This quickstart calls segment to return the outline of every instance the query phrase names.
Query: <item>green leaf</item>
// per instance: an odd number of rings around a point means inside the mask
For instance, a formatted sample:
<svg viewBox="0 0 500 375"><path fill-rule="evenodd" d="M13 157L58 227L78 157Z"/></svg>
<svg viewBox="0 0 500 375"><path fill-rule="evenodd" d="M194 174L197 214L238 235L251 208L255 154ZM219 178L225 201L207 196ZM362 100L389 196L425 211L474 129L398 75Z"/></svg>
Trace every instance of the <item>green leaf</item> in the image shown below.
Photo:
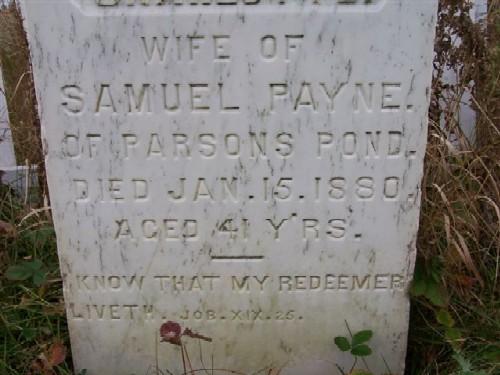
<svg viewBox="0 0 500 375"><path fill-rule="evenodd" d="M451 328L447 328L445 331L445 338L449 341L454 341L461 340L462 338L462 334L460 330L456 328L452 327Z"/></svg>
<svg viewBox="0 0 500 375"><path fill-rule="evenodd" d="M45 272L39 271L33 273L33 282L36 286L40 286L45 283L46 279L46 275Z"/></svg>
<svg viewBox="0 0 500 375"><path fill-rule="evenodd" d="M367 345L362 344L352 348L351 353L353 355L359 357L363 357L368 356L372 354L372 352L371 348Z"/></svg>
<svg viewBox="0 0 500 375"><path fill-rule="evenodd" d="M427 287L427 285L424 279L420 278L415 278L411 286L410 292L412 296L417 297L424 295L426 291Z"/></svg>
<svg viewBox="0 0 500 375"><path fill-rule="evenodd" d="M472 370L472 366L470 362L471 361L469 361L459 353L455 353L453 356L453 357L457 362L462 372L467 372Z"/></svg>
<svg viewBox="0 0 500 375"><path fill-rule="evenodd" d="M481 357L482 358L486 361L490 363L496 362L500 363L500 346L489 346L482 352Z"/></svg>
<svg viewBox="0 0 500 375"><path fill-rule="evenodd" d="M438 282L441 278L442 272L442 268L441 263L439 259L435 257L435 258L432 259L430 264L428 266L427 264L429 275L432 279L434 282Z"/></svg>
<svg viewBox="0 0 500 375"><path fill-rule="evenodd" d="M24 263L25 267L26 267L34 271L37 271L42 269L44 265L43 264L40 260L37 259L30 262L26 262Z"/></svg>
<svg viewBox="0 0 500 375"><path fill-rule="evenodd" d="M351 348L351 346L348 339L346 337L338 336L339 337L335 337L334 341L336 345L341 351L345 352L350 350Z"/></svg>
<svg viewBox="0 0 500 375"><path fill-rule="evenodd" d="M450 313L446 310L444 309L440 309L436 315L436 318L439 323L448 328L452 328L455 324L455 322L453 318Z"/></svg>
<svg viewBox="0 0 500 375"><path fill-rule="evenodd" d="M486 375L486 372L482 371L477 371L473 370L473 366L472 366L471 362L462 355L460 353L456 352L453 356L453 357L457 362L460 368L460 374L463 375Z"/></svg>
<svg viewBox="0 0 500 375"><path fill-rule="evenodd" d="M17 265L9 267L5 273L6 278L10 280L19 281L24 281L32 278L33 283L37 286L42 285L46 280L46 273L44 265L39 259L31 261L26 261Z"/></svg>
<svg viewBox="0 0 500 375"><path fill-rule="evenodd" d="M32 270L28 268L23 264L18 264L20 265L14 265L8 268L5 273L5 277L10 280L17 281L22 281L26 280L32 276L33 274Z"/></svg>
<svg viewBox="0 0 500 375"><path fill-rule="evenodd" d="M23 328L21 334L22 332L22 335L26 340L31 341L35 338L37 334L37 330L33 328Z"/></svg>
<svg viewBox="0 0 500 375"><path fill-rule="evenodd" d="M442 289L438 284L433 282L433 283L428 284L428 287L425 293L425 297L426 297L435 305L440 307L444 307L446 304L446 298Z"/></svg>
<svg viewBox="0 0 500 375"><path fill-rule="evenodd" d="M425 276L422 271L422 268L419 263L418 263L415 268L413 281L411 285L410 292L412 295L416 297L424 295L427 288L427 285Z"/></svg>
<svg viewBox="0 0 500 375"><path fill-rule="evenodd" d="M373 334L373 331L369 330L364 330L356 333L353 337L352 342L352 346L354 347L364 343L368 341L372 338Z"/></svg>

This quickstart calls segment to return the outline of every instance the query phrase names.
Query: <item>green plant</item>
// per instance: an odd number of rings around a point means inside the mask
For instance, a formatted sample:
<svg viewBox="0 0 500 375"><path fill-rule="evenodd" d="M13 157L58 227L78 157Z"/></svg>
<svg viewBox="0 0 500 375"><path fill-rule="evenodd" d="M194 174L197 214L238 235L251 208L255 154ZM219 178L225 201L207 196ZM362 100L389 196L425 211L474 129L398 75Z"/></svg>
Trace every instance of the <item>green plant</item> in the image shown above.
<svg viewBox="0 0 500 375"><path fill-rule="evenodd" d="M363 357L368 356L372 354L372 349L366 344L372 337L374 333L370 330L364 330L358 332L352 336L351 342L347 337L341 336L337 336L335 339L335 343L340 350L344 352L350 351L351 354L355 357Z"/></svg>
<svg viewBox="0 0 500 375"><path fill-rule="evenodd" d="M370 375L371 373L364 370L359 370L355 369L359 359L366 357L372 354L372 350L368 343L373 336L373 331L369 330L361 330L353 335L347 322L345 322L350 337L340 336L335 337L334 340L335 344L340 351L345 352L349 352L354 358L353 364L349 372L349 374L365 375L366 374ZM337 367L342 374L345 375L344 369L337 365Z"/></svg>
<svg viewBox="0 0 500 375"><path fill-rule="evenodd" d="M410 292L415 297L425 297L434 305L442 307L446 305L447 297L445 288L441 281L442 277L442 268L438 259L434 258L427 264L421 261L417 262L414 274L414 277Z"/></svg>
<svg viewBox="0 0 500 375"><path fill-rule="evenodd" d="M447 342L452 346L454 350L458 350L461 346L463 342L462 333L460 329L456 327L456 322L449 311L445 309L440 309L436 314L436 319L438 323L440 323L444 330L444 337Z"/></svg>
<svg viewBox="0 0 500 375"><path fill-rule="evenodd" d="M500 291L499 285L500 227L500 162L500 101L499 83L500 73L500 49L497 44L500 37L500 0L488 0L488 15L481 24L471 20L472 1L440 0L435 55L428 143L422 186L422 202L419 233L417 244L417 263L411 292L412 302L406 375L462 374L456 353L466 360L474 371L484 371L489 375L500 373ZM465 124L475 132L464 133L460 109L464 102L464 93L470 94L470 104L476 111L477 119L475 124ZM451 71L456 81L448 81Z"/></svg>
<svg viewBox="0 0 500 375"><path fill-rule="evenodd" d="M470 361L469 361L465 358L459 353L454 353L453 357L457 362L459 366L459 371L457 375L487 375L485 371L477 371L473 370L473 367Z"/></svg>
<svg viewBox="0 0 500 375"><path fill-rule="evenodd" d="M30 279L32 279L34 286L41 286L46 280L46 272L45 267L40 260L37 259L32 261L25 261L16 265L10 266L5 273L5 277L10 280L17 281L24 281Z"/></svg>
<svg viewBox="0 0 500 375"><path fill-rule="evenodd" d="M53 374L62 375L72 374L70 357L66 354L69 343L63 300L61 277L59 272L54 230L46 216L25 206L22 198L16 196L12 190L0 184L0 221L3 231L0 227L0 346L2 350L0 357L0 374L17 375Z"/></svg>

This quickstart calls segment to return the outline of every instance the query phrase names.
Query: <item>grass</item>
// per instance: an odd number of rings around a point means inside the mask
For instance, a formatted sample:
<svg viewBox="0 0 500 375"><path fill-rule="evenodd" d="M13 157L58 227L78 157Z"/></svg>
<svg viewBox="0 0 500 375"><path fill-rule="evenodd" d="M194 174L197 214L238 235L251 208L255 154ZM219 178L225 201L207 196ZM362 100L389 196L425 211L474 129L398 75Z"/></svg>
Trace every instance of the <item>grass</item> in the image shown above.
<svg viewBox="0 0 500 375"><path fill-rule="evenodd" d="M423 184L422 208L418 244L418 260L413 291L408 366L408 374L500 374L500 124L499 119L500 99L498 82L500 77L500 58L498 42L500 34L499 1L491 1L487 25L475 25L463 14L468 14L470 5L465 1L441 1L440 20L437 35L433 101ZM469 90L473 97L472 101L478 115L475 139L470 140L462 133L456 113L464 90ZM450 85L443 80L443 71L452 68L458 78L456 84ZM463 41L459 44L450 43L450 30Z"/></svg>
<svg viewBox="0 0 500 375"><path fill-rule="evenodd" d="M481 27L473 24L467 16L469 5L467 1L441 0L440 25L437 39L433 99L423 186L422 208L418 245L418 259L413 288L407 368L407 375L500 375L500 96L498 83L500 76L500 29L498 1L491 1L488 25ZM0 250L0 375L51 374L71 374L71 355L62 356L61 347L69 347L67 327L64 312L54 232L45 211L34 211L34 205L27 205L4 186L0 186ZM475 140L468 139L461 131L456 114L464 90L470 90L478 117ZM442 76L445 67L455 70L459 79L455 85L445 85ZM449 42L450 29L463 40L459 46ZM13 100L14 111L21 112L25 103ZM6 273L14 265L21 266L13 276ZM35 148L29 141L18 147ZM41 262L42 267L34 267L35 260ZM332 341L337 333L332 331Z"/></svg>
<svg viewBox="0 0 500 375"><path fill-rule="evenodd" d="M45 280L38 287L31 279L20 281L11 281L4 277L0 278L0 375L24 375L32 373L33 366L40 355L50 356L49 350L52 344L61 341L68 345L68 334L62 298L62 285L59 273L54 231L52 225L43 214L30 216L23 221L28 213L23 203L5 186L0 186L0 220L13 225L0 238L0 272L3 276L8 266L29 263L35 259L40 260L44 266L42 270ZM58 368L57 374L71 374L70 365L64 364Z"/></svg>

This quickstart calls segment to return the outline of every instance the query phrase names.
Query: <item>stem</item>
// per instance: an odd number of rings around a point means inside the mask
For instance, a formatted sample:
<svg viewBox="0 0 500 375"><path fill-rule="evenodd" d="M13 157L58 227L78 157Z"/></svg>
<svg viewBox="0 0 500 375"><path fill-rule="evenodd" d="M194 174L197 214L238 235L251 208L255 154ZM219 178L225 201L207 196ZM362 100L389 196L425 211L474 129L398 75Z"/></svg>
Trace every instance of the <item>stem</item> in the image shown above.
<svg viewBox="0 0 500 375"><path fill-rule="evenodd" d="M187 348L184 344L183 346L185 353L186 358L190 371L192 372L193 370L189 355L187 349Z"/></svg>
<svg viewBox="0 0 500 375"><path fill-rule="evenodd" d="M355 359L353 364L350 370L350 372L351 374L354 369L357 363L358 359L357 355L356 357L355 355Z"/></svg>
<svg viewBox="0 0 500 375"><path fill-rule="evenodd" d="M348 323L347 320L344 320L346 326L348 331L351 338L352 341L353 336Z"/></svg>
<svg viewBox="0 0 500 375"><path fill-rule="evenodd" d="M339 371L340 371L341 375L346 375L343 369L337 364L335 364L335 365Z"/></svg>
<svg viewBox="0 0 500 375"><path fill-rule="evenodd" d="M200 361L203 368L206 369L206 366L205 366L203 357L203 353L201 339L198 339L199 349ZM207 370L205 370L205 373L208 375L210 375ZM213 370L212 373L213 375Z"/></svg>
<svg viewBox="0 0 500 375"><path fill-rule="evenodd" d="M158 346L158 336L155 335L155 360L156 370L156 374L158 374L160 370L159 367L159 361Z"/></svg>
<svg viewBox="0 0 500 375"><path fill-rule="evenodd" d="M382 359L387 370L389 374L392 373L392 372L384 356L382 355L381 354Z"/></svg>
<svg viewBox="0 0 500 375"><path fill-rule="evenodd" d="M181 353L182 357L183 369L184 374L187 374L187 371L185 358L184 353L184 349L182 341L181 342Z"/></svg>
<svg viewBox="0 0 500 375"><path fill-rule="evenodd" d="M368 371L370 371L370 369L364 357L362 357L362 361Z"/></svg>

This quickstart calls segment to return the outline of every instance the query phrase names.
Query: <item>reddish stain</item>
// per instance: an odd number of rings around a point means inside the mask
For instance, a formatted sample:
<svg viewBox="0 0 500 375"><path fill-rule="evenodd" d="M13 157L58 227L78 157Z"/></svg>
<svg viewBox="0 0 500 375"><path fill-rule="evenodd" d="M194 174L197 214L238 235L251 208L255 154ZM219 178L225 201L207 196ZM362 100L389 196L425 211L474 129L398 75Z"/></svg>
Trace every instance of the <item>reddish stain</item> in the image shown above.
<svg viewBox="0 0 500 375"><path fill-rule="evenodd" d="M169 321L161 325L160 331L161 341L168 342L177 345L181 345L182 328L177 322Z"/></svg>
<svg viewBox="0 0 500 375"><path fill-rule="evenodd" d="M160 336L162 342L168 342L172 344L182 346L181 337L186 336L192 338L203 340L209 342L213 341L211 338L194 332L189 328L185 328L183 333L180 324L172 321L168 321L160 326Z"/></svg>

